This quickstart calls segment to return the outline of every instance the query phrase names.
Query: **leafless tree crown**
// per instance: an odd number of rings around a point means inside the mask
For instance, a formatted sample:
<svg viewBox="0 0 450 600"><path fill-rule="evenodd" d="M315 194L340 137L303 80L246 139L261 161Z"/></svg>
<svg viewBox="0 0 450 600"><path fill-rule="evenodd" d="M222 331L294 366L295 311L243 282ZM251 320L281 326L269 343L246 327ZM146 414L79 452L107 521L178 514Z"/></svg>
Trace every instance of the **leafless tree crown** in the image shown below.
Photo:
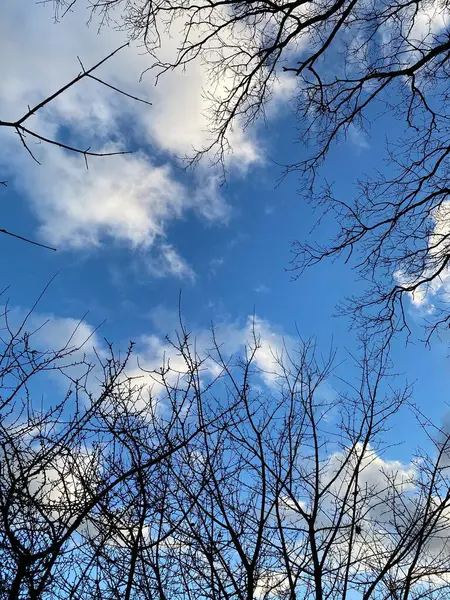
<svg viewBox="0 0 450 600"><path fill-rule="evenodd" d="M256 333L241 357L226 356L214 332L210 350L201 356L183 325L171 344L177 358L175 371L168 356L161 368L132 377L127 375L132 355L103 350L93 365L70 342L55 352L40 348L38 327L32 328L28 317L13 329L6 309L0 355L1 412L0 425L0 599L149 599L343 599L357 596L366 599L395 599L443 598L448 594L449 522L449 435L417 415L431 442L408 467L387 459L385 434L393 414L411 404L409 387L395 392L387 352L365 350L357 366L357 377L340 395L323 386L333 367L334 353L319 361L312 342L300 342L299 347L274 356L274 366L270 373L257 367L261 343ZM57 376L56 396L42 399L42 383ZM57 401L57 391L65 380L69 391Z"/></svg>
<svg viewBox="0 0 450 600"><path fill-rule="evenodd" d="M353 266L368 282L368 293L362 298L350 298L348 313L380 329L401 329L407 326L403 299L433 292L433 302L425 306L432 330L449 323L447 291L436 293L438 279L447 274L449 257L448 164L449 145L448 106L449 7L447 0L397 0L390 2L379 0L326 0L315 2L303 0L199 0L90 0L93 14L100 22L126 28L131 38L140 40L155 59L160 74L198 59L209 67L210 84L205 93L211 102L210 121L211 141L197 153L212 152L220 162L229 150L229 134L233 127L244 127L261 118L282 77L290 75L296 90L292 95L299 124L298 137L311 148L304 158L290 160L286 171L297 171L309 180L313 204L331 212L338 229L335 238L322 244L302 240L294 245L293 267L299 271L326 258L352 255ZM389 125L386 170L370 179L362 179L355 197L340 198L317 177L317 170L331 148L348 136L362 135L386 113L398 119L398 134L392 137ZM161 60L159 49L169 34L176 36L179 48L171 61ZM60 17L74 6L76 0L57 0L55 6Z"/></svg>

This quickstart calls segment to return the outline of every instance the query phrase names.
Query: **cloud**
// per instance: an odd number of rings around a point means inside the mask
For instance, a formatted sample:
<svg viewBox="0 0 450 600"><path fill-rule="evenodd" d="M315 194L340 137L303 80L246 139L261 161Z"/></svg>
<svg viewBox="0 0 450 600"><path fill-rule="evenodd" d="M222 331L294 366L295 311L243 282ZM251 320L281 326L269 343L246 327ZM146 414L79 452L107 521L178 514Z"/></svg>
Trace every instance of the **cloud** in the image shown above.
<svg viewBox="0 0 450 600"><path fill-rule="evenodd" d="M450 13L447 6L439 0L433 0L430 2L421 2L419 6L414 7L414 13L415 13L413 25L409 31L408 40L412 43L433 43L433 37L443 31L449 23Z"/></svg>
<svg viewBox="0 0 450 600"><path fill-rule="evenodd" d="M25 177L17 179L16 186L29 196L34 210L42 224L39 229L40 237L58 248L88 249L99 246L108 238L133 248L148 249L157 244L164 267L161 273L192 278L192 273L186 266L182 267L183 260L177 256L176 250L166 240L166 226L168 222L181 218L189 211L209 216L210 221L220 221L226 213L226 208L217 206L221 203L220 197L207 193L190 194L188 189L176 180L170 165L155 165L142 151L132 155L115 156L96 160L88 171L79 156L56 152L49 156L50 150L45 149L45 169L36 164L22 165L27 173ZM18 160L23 164L23 156ZM17 173L21 169L17 163Z"/></svg>
<svg viewBox="0 0 450 600"><path fill-rule="evenodd" d="M33 475L28 481L29 492L35 499L39 500L41 507L45 507L51 514L53 520L70 515L75 518L74 511L85 493L85 481L92 483L93 476L99 474L97 461L95 455L87 452L66 452L51 456L47 462L46 467L37 471L35 470Z"/></svg>
<svg viewBox="0 0 450 600"><path fill-rule="evenodd" d="M156 114L147 113L146 125L153 140L163 149L181 157L193 155L196 150L200 150L210 144L214 140L209 131L208 107L210 103L206 100L204 90L210 86L208 73L198 60L186 66L185 70L167 72L159 81L152 94ZM236 169L245 172L250 165L261 162L263 157L260 148L257 144L250 130L245 132L238 126L229 134L229 141L231 145L231 152L227 158L228 162ZM177 36L170 38L170 43L175 49ZM163 60L167 50L167 43L164 43L162 55ZM146 77L152 77L149 72Z"/></svg>
<svg viewBox="0 0 450 600"><path fill-rule="evenodd" d="M157 89L153 85L151 73L139 84L140 73L151 64L151 57L140 54L134 47L122 51L102 66L96 74L111 84L154 103L152 107L134 102L91 80L83 80L31 119L30 127L42 134L84 148L90 146L93 151L135 150L135 154L91 160L87 172L82 157L40 144L29 137L27 142L42 166L34 163L11 130L1 131L2 154L0 169L12 184L28 198L40 223L39 232L40 239L61 249L87 249L98 246L109 240L132 248L156 246L162 262L159 272L193 279L193 274L166 235L166 224L190 211L210 223L224 223L230 218L230 208L220 194L220 178L215 170L200 169L190 178L181 179L161 152L166 150L179 154L187 152L188 140L195 134L191 143L203 143L204 129L200 124L203 112L201 88L205 80L204 72L195 67L193 76L171 75ZM94 27L86 28L84 11L69 12L60 24L53 24L51 5L29 6L26 0L19 0L6 6L0 24L0 51L9 58L0 65L2 119L16 120L32 105L54 92L79 72L78 54L87 68L101 59L124 42L123 33L105 27L99 36ZM242 164L251 162L250 138L241 138L234 154Z"/></svg>
<svg viewBox="0 0 450 600"><path fill-rule="evenodd" d="M109 355L109 351L95 327L85 319L59 316L34 310L31 314L27 308L7 305L3 307L2 340L4 354L1 365L4 389L15 390L11 397L11 408L19 410L19 405L14 405L15 401L26 388L31 403L38 411L54 407L62 401L66 394L71 393L77 388L77 401L81 404L89 404L91 400L90 393L95 394L99 392L104 375L99 359L103 362ZM15 424L23 423L25 430L29 430L26 414L22 414ZM6 368L7 362L15 366L11 369Z"/></svg>
<svg viewBox="0 0 450 600"><path fill-rule="evenodd" d="M421 310L423 314L431 314L435 309L434 301L441 301L448 302L450 298L450 268L446 265L450 245L449 241L450 231L450 200L445 200L432 212L432 229L428 237L428 246L426 252L425 267L419 275L415 274L411 276L407 271L401 268L394 273L394 278L400 285L411 285L425 278L430 278L430 281L421 285L413 292L407 292L414 307ZM439 276L432 275L440 270Z"/></svg>
<svg viewBox="0 0 450 600"><path fill-rule="evenodd" d="M27 309L17 306L11 307L2 307L5 310L9 328L13 333L19 330L32 334L29 339L31 347L41 352L53 351L63 349L67 351L74 350L75 356L80 357L85 355L94 356L94 349L102 354L102 344L95 328L85 320L68 317L61 317L51 313L41 313L36 310L30 314Z"/></svg>
<svg viewBox="0 0 450 600"><path fill-rule="evenodd" d="M133 247L141 246L149 248L164 234L164 225L168 220L180 218L186 208L184 188L173 179L169 166L155 166L143 154L116 156L98 160L88 172L78 156L56 153L50 158L46 150L46 169L41 169L38 165L28 166L27 177L17 182L18 187L28 194L42 223L40 230L41 237L53 245L65 248L87 248L99 245L106 236L128 243Z"/></svg>
<svg viewBox="0 0 450 600"><path fill-rule="evenodd" d="M242 21L238 26L223 26L225 22L234 23L233 14L225 5L216 7L212 12L205 4L198 12L198 19L192 20L193 26L186 31L185 15L180 10L180 16L171 13L170 27L161 23L160 28L165 34L157 53L159 64L176 64L180 54L180 49L194 45L201 39L209 38L203 45L202 51L198 56L196 51L189 53L196 56L180 69L170 69L159 79L153 96L158 107L158 119L148 119L148 126L153 137L161 147L178 154L192 155L193 150L201 150L215 141L214 129L229 111L228 100L232 104L234 100L230 93L248 73L257 66L260 56L255 47L263 44L262 37L278 25L271 16L266 17L258 24L259 40L254 28ZM225 154L226 166L245 173L250 166L264 161L264 148L254 127L246 127L244 111L241 106L234 116L232 126L227 129L227 141L230 152ZM270 84L270 100L265 107L265 116L270 119L276 118L292 96L297 84L295 77L280 71ZM255 93L253 86L259 87L258 77L254 77L248 90L250 102L254 107ZM218 29L219 35L210 37L212 22ZM215 110L220 101L224 101L218 112L222 113L219 118ZM247 63L250 54L256 54L256 58ZM264 69L257 69L262 74Z"/></svg>
<svg viewBox="0 0 450 600"><path fill-rule="evenodd" d="M169 71L154 85L156 72L150 69L140 78L154 60L133 43L104 64L95 74L108 83L150 102L152 106L135 102L92 80L84 79L30 119L29 126L43 135L94 151L134 150L132 155L90 159L88 172L82 157L27 139L31 151L42 164L36 165L11 130L0 131L3 152L0 161L0 175L28 199L39 223L37 236L40 240L61 250L88 250L112 242L132 250L143 249L148 253L149 272L156 276L172 276L194 282L195 274L167 235L168 224L191 213L208 223L222 224L229 221L232 211L220 192L221 175L216 168L200 164L192 176L183 178L172 166L173 155L183 156L209 144L208 94L213 90L219 97L225 93L230 73L212 81L208 67L197 58L185 70ZM52 94L80 72L77 55L87 69L125 42L124 31L105 26L98 32L95 19L86 27L87 14L80 2L58 23L54 23L52 3L29 4L27 0L15 0L4 7L0 24L0 52L9 58L0 65L0 92L1 118L13 121L23 115L27 109ZM264 148L254 127L244 129L236 122L230 134L231 152L226 165L230 174L245 174L251 166L264 160ZM293 92L295 79L283 74L274 82L273 99L268 107L267 117L275 118ZM182 22L174 22L171 35L164 35L160 59L165 62L174 57L180 45Z"/></svg>
<svg viewBox="0 0 450 600"><path fill-rule="evenodd" d="M402 64L405 68L418 60L436 43L436 39L445 29L450 21L450 13L446 4L440 0L423 0L416 4L406 5L399 20L396 15L382 23L379 29L382 43L382 50L389 63L391 59L392 43L397 47L400 38L402 41L403 51L396 56L399 68ZM422 72L418 71L415 78L420 81L422 77ZM404 76L403 80L405 84L409 85L408 77Z"/></svg>
<svg viewBox="0 0 450 600"><path fill-rule="evenodd" d="M73 362L87 361L96 365L99 358L107 358L109 352L96 329L89 321L43 313L35 312L28 316L26 309L19 307L8 308L8 321L12 330L19 329L26 315L27 319L22 331L33 332L30 338L30 347L40 352L51 352L64 349L66 358L56 360L55 364L64 367L61 372L55 370L54 377L66 384L65 377L60 377L64 372L72 377L86 373L86 367L82 365L71 366ZM268 321L256 315L248 317L244 322L223 320L215 326L214 334L223 357L232 358L234 366L257 345L253 363L256 375L260 383L275 390L282 374L278 361L286 351L295 348L295 340ZM179 351L168 339L177 340L176 330L180 331L179 315L162 307L156 307L149 315L152 322L151 332L137 336L134 355L128 365L127 376L136 377L138 387L150 388L154 397L164 397L164 386L160 374L162 366L171 366L166 380L171 384L179 383L182 388L189 366ZM196 327L189 339L191 353L202 359L201 377L204 382L212 380L223 372L215 350L211 328L205 327ZM96 386L95 380L91 385Z"/></svg>
<svg viewBox="0 0 450 600"><path fill-rule="evenodd" d="M173 276L179 279L188 280L192 282L196 281L196 275L194 271L170 244L166 243L162 244L157 257L149 259L148 266L150 272L157 277L163 277L169 275Z"/></svg>
<svg viewBox="0 0 450 600"><path fill-rule="evenodd" d="M347 127L347 132L348 140L360 151L365 150L369 150L370 146L366 132L362 129L356 126L356 125L352 123Z"/></svg>
<svg viewBox="0 0 450 600"><path fill-rule="evenodd" d="M222 267L225 263L225 258L223 257L215 257L210 260L208 264L209 266L210 272L212 275L216 275L219 268Z"/></svg>
<svg viewBox="0 0 450 600"><path fill-rule="evenodd" d="M207 111L208 101L204 95L211 86L207 68L197 60L184 71L170 72L155 85L156 71L149 69L155 60L145 53L134 43L131 48L121 51L97 71L95 75L120 88L153 103L152 107L135 103L91 80L84 81L59 97L46 113L50 121L75 125L87 134L94 124L96 134L107 133L120 124L124 114L132 116L134 121L130 127L147 142L151 140L161 148L179 155L191 152L193 147L201 147L209 142ZM87 14L80 3L58 23L54 23L51 2L29 7L27 0L18 0L5 6L0 25L0 49L10 58L1 64L2 88L0 95L2 102L2 118L17 118L31 105L41 100L65 84L81 70L76 56L81 58L85 67L92 66L126 41L125 33L111 27L102 27L99 33L95 19L86 27ZM236 141L234 155L236 159L247 164L258 158L258 145L253 143L250 132L245 133L238 128L234 134ZM171 36L164 36L160 57L162 61L169 60L176 52L181 40L180 28L175 22ZM15 42L20 31L21 45Z"/></svg>
<svg viewBox="0 0 450 600"><path fill-rule="evenodd" d="M215 325L214 333L223 357L234 357L235 362L258 343L253 363L257 370L257 375L262 384L274 389L282 376L279 361L288 347L292 349L295 345L293 338L284 334L268 321L255 315L248 317L245 323L230 321L223 321ZM164 384L157 372L163 364L171 367L166 379L172 386L176 383L183 386L183 379L189 368L180 352L163 336L152 334L141 336L137 349L140 366L150 373L148 377L141 380L149 385L155 396L164 396ZM211 329L199 327L195 329L190 340L192 354L202 359L201 376L205 382L221 375L222 369L214 349ZM163 332L164 326L161 322L161 317L167 320L168 326L173 329L176 319L165 311L156 311L153 316L157 321L157 329ZM133 375L138 375L140 371L136 370Z"/></svg>
<svg viewBox="0 0 450 600"><path fill-rule="evenodd" d="M320 531L323 547L330 543L327 561L327 569L342 569L349 551L350 520L355 499L353 495L355 467L360 462L355 512L358 528L353 539L351 549L353 581L358 581L358 576L366 577L381 569L390 555L397 549L402 535L407 535L410 540L418 539L415 532L422 522L426 509L428 476L433 470L425 471L418 461L407 464L400 461L385 459L372 447L363 448L362 444L356 444L353 448L323 456L320 480L321 500L315 524L316 531ZM427 531L428 538L414 567L414 572L422 575L415 583L439 584L443 578L439 574L438 565L443 565L448 560L449 538L449 512L444 498L447 490L444 482L443 496L431 496L429 509L437 516L429 519L433 526L433 532ZM303 516L296 506L296 499L303 511L311 512L312 501L308 492L303 499L290 496L283 497L283 512L288 523L292 524L300 532L304 531ZM399 586L412 563L412 555L406 553L398 562ZM335 530L340 515L340 531ZM433 487L438 491L439 485L435 480ZM304 538L299 532L299 541ZM406 542L401 542L405 548Z"/></svg>

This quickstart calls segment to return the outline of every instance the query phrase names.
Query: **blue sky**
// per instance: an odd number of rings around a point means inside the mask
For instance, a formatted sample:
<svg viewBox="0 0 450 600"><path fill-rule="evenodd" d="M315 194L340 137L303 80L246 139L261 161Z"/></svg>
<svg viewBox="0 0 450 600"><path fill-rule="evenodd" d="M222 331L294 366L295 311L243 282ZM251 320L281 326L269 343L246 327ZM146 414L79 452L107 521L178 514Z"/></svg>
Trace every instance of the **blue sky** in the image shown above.
<svg viewBox="0 0 450 600"><path fill-rule="evenodd" d="M336 302L361 289L354 272L340 261L320 264L295 281L289 271L291 241L306 237L316 218L302 195L302 184L294 174L277 185L282 170L273 162L300 158L304 150L295 141L295 121L289 114L292 87L289 81L283 82L270 109L267 127L235 132L227 185L219 186L220 174L206 162L187 174L178 169L175 158L207 139L201 91L208 79L198 64L186 73L170 74L155 89L151 72L140 85L137 78L150 60L131 47L107 64L99 75L153 102L153 107L137 105L87 81L36 118L35 128L100 148L112 144L134 151L129 157L91 159L88 173L82 159L54 148L32 147L42 164L35 164L10 132L1 132L0 172L9 185L0 191L3 206L2 227L58 248L56 253L36 248L5 236L0 238L2 253L2 287L10 286L7 294L13 307L26 310L55 273L59 273L39 305L37 317L50 315L56 325L50 330L56 344L72 324L86 313L86 331L106 320L98 335L125 346L129 339L147 341L164 346L163 337L175 324L180 290L183 312L190 328L203 333L211 322L219 323L224 337L245 341L247 316L255 312L263 325L261 330L275 345L284 336L315 336L325 352L332 340L339 350L340 374L353 376L347 352L356 352L357 338L344 318L334 318ZM53 23L51 5L34 5L27 0L6 0L0 31L0 52L12 58L0 66L2 119L21 115L26 107L56 89L78 72L77 54L87 66L109 53L124 40L121 33L85 27L86 15L82 10L66 16L61 23ZM421 333L415 309L411 305L412 341L407 347L403 337L395 342L393 353L396 370L415 383L415 401L438 421L445 417L449 386L448 339L436 340L430 350L417 340ZM377 122L367 136L357 131L331 153L324 172L342 195L351 194L354 178L381 165L384 135L399 126L385 120ZM410 439L411 420L401 417L390 434L393 441L408 439L406 446L392 450L394 457L408 462L414 440ZM333 222L326 222L318 234L327 238L332 234Z"/></svg>

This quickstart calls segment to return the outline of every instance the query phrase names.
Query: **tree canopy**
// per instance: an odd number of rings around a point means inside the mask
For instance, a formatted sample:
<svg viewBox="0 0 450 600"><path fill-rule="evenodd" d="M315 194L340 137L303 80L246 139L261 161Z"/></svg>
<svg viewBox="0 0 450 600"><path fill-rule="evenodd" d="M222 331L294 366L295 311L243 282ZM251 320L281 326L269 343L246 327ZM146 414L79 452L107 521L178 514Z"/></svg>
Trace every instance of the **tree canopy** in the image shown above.
<svg viewBox="0 0 450 600"><path fill-rule="evenodd" d="M309 145L308 155L289 159L285 172L295 172L308 181L312 204L333 215L337 225L334 239L319 245L313 239L295 241L293 268L299 271L327 258L343 256L368 283L366 295L344 301L344 312L380 331L406 328L405 298L425 307L431 332L449 323L447 289L449 252L448 193L449 114L448 109L448 64L450 45L448 30L448 3L443 0L350 1L219 0L101 0L91 0L92 17L102 24L125 29L131 39L139 41L153 58L149 64L160 75L199 59L208 65L211 85L204 91L210 101L210 141L190 158L197 159L205 153L220 163L231 150L229 136L234 126L247 127L263 118L269 102L279 85L290 85L299 128L291 136ZM398 119L402 129L395 137L389 136L386 152L387 169L367 177L356 173L360 190L352 197L341 198L321 178L319 169L330 150L345 137L376 125L386 112ZM161 62L159 51L168 35L181 36L174 59ZM80 0L55 0L56 15L60 18Z"/></svg>
<svg viewBox="0 0 450 600"><path fill-rule="evenodd" d="M410 387L392 388L392 366L385 349L366 346L356 366L354 384L343 385L341 393L326 396L323 386L333 369L334 351L320 358L312 341L305 341L277 356L271 373L258 367L258 354L264 349L256 331L242 355L225 355L219 337L213 332L208 353L200 354L195 350L195 339L182 324L171 342L172 353L158 369L129 376L131 351L121 357L112 351L92 364L80 357L79 348L68 343L58 351L42 348L26 317L15 329L7 324L1 345L0 490L0 597L5 600L71 598L125 599L286 599L344 599L356 594L365 600L443 598L448 594L449 510L449 435L413 408ZM429 452L417 447L417 457L408 465L387 459L385 433L397 411L414 410L420 430L433 441ZM49 374L58 377L58 387L67 382L66 393L43 407L36 393L36 381Z"/></svg>

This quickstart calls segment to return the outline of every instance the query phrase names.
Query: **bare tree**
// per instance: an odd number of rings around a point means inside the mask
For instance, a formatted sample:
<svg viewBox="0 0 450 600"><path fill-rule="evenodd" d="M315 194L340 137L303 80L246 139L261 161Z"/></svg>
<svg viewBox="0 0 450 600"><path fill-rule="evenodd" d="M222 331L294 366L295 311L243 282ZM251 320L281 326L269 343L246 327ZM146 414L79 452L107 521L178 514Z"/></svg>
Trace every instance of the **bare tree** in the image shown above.
<svg viewBox="0 0 450 600"><path fill-rule="evenodd" d="M131 39L140 40L154 58L159 75L170 69L182 68L195 59L208 65L211 85L205 92L211 102L210 121L211 141L195 155L212 152L219 162L230 149L229 134L233 126L246 127L264 116L265 108L273 95L280 77L291 75L296 82L295 109L299 122L298 138L312 149L305 159L294 159L285 167L309 179L312 203L332 212L338 226L335 239L323 245L303 240L294 245L293 269L302 269L326 258L343 255L368 282L367 296L351 299L349 313L380 329L402 329L408 325L404 309L404 297L422 298L430 291L434 300L426 306L432 330L449 322L447 294L438 283L448 275L449 248L448 171L448 106L449 8L447 0L388 1L328 0L313 3L305 0L201 0L197 3L190 0L90 0L90 7L100 22L126 28ZM400 120L401 131L398 138L389 133L386 172L360 183L360 191L352 198L339 198L317 178L317 170L331 148L348 135L364 134L386 111ZM181 35L177 55L169 62L160 61L158 51L167 34ZM75 5L75 0L55 0L58 17Z"/></svg>
<svg viewBox="0 0 450 600"><path fill-rule="evenodd" d="M3 315L0 362L0 556L1 564L0 597L15 600L21 598L130 598L143 583L138 576L145 558L140 551L143 539L149 551L171 535L170 523L175 521L176 508L167 489L166 465L177 452L188 446L205 426L214 430L214 423L199 417L201 400L194 384L195 370L179 379L176 394L168 388L155 397L140 376L127 376L126 371L130 365L131 346L123 357L115 353L110 344L93 363L87 360L80 347L73 345L74 336L59 350L43 350L38 337L42 326L34 327L29 313L20 324L12 327L8 307ZM55 398L65 381L69 390L59 399ZM217 404L217 418L226 414ZM57 386L50 384L57 376ZM159 526L161 515L167 515ZM164 378L163 370L157 376Z"/></svg>
<svg viewBox="0 0 450 600"><path fill-rule="evenodd" d="M333 368L334 352L319 360L311 340L273 355L273 369L262 371L258 359L263 344L255 331L243 355L227 356L213 331L210 349L201 354L183 324L171 344L175 362L168 355L160 369L142 372L144 381L126 375L130 357L102 351L95 368L69 344L55 353L39 349L37 333L27 329L27 320L13 331L6 312L1 358L0 485L0 554L2 566L1 598L198 599L346 599L356 594L365 599L445 597L448 587L450 481L449 434L430 423L412 406L410 387L396 389L387 348L363 349L353 382L342 382L342 394L323 387ZM429 440L409 466L389 459L386 435L393 414L412 408ZM69 380L70 390L61 400L44 404L39 399L52 373Z"/></svg>
<svg viewBox="0 0 450 600"><path fill-rule="evenodd" d="M388 383L390 368L386 351L364 352L360 361L357 384L348 384L345 395L327 399L322 386L332 367L333 354L319 363L312 342L302 343L298 351L277 356L276 383L268 395L255 381L259 374L254 361L260 343L256 336L243 359L233 366L216 344L215 356L227 379L226 392L240 401L233 420L210 437L200 436L195 440L196 452L181 453L192 476L177 478L175 486L185 491L185 515L166 554L170 553L169 569L164 561L159 568L168 575L162 598L174 597L211 599L298 598L347 598L356 595L365 599L444 597L448 592L449 524L448 433L429 431L434 447L429 455L422 449L415 464L408 469L383 457L387 449L385 435L391 416L410 402L410 388L393 391Z"/></svg>

